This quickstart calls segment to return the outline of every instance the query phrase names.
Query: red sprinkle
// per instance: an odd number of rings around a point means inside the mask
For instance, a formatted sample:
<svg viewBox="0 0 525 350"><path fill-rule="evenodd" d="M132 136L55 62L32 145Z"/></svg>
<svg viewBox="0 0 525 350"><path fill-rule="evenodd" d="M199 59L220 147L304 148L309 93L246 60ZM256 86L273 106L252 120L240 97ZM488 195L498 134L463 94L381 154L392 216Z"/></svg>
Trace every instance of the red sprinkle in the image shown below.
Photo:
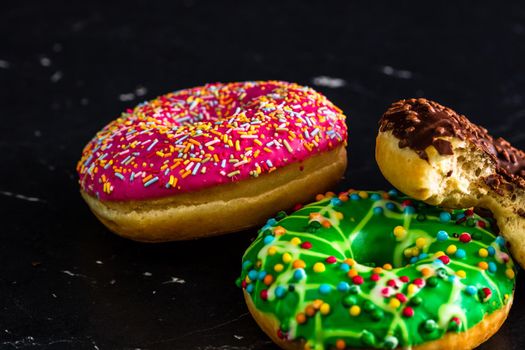
<svg viewBox="0 0 525 350"><path fill-rule="evenodd" d="M471 209L469 209L464 212L465 216L472 216L474 213L475 212Z"/></svg>
<svg viewBox="0 0 525 350"><path fill-rule="evenodd" d="M260 296L262 300L266 301L268 297L268 290L265 289L260 292Z"/></svg>
<svg viewBox="0 0 525 350"><path fill-rule="evenodd" d="M245 289L246 289L247 285L247 283L244 279L241 283L242 288Z"/></svg>
<svg viewBox="0 0 525 350"><path fill-rule="evenodd" d="M477 222L477 225L481 228L485 228L486 226L485 222L480 220Z"/></svg>
<svg viewBox="0 0 525 350"><path fill-rule="evenodd" d="M403 316L408 317L412 317L414 315L414 311L412 307L408 306L403 309Z"/></svg>
<svg viewBox="0 0 525 350"><path fill-rule="evenodd" d="M381 292L383 295L388 296L390 293L390 288L386 287L382 289Z"/></svg>
<svg viewBox="0 0 525 350"><path fill-rule="evenodd" d="M408 283L410 280L408 276L401 276L400 275L399 280L404 283Z"/></svg>
<svg viewBox="0 0 525 350"><path fill-rule="evenodd" d="M488 288L486 287L482 289L483 294L484 292L485 298L489 298L492 294L492 291Z"/></svg>
<svg viewBox="0 0 525 350"><path fill-rule="evenodd" d="M424 286L425 285L425 281L424 280L420 278L416 278L415 280L414 278L413 284L414 284L420 288Z"/></svg>
<svg viewBox="0 0 525 350"><path fill-rule="evenodd" d="M376 282L380 279L380 276L379 275L374 273L374 275L373 273L370 277L370 280Z"/></svg>
<svg viewBox="0 0 525 350"><path fill-rule="evenodd" d="M462 324L461 323L460 319L457 317L453 317L451 320L451 322L453 322L457 324L458 325Z"/></svg>
<svg viewBox="0 0 525 350"><path fill-rule="evenodd" d="M282 329L278 329L277 331L277 335L279 339L284 339L285 337L285 336L281 330Z"/></svg>
<svg viewBox="0 0 525 350"><path fill-rule="evenodd" d="M398 293L394 296L401 302L404 303L407 301L407 297L402 293Z"/></svg>
<svg viewBox="0 0 525 350"><path fill-rule="evenodd" d="M465 232L463 233L459 236L459 240L464 243L467 243L471 241L472 239L470 234Z"/></svg>
<svg viewBox="0 0 525 350"><path fill-rule="evenodd" d="M450 263L450 259L447 255L443 255L438 258L438 259L442 261L444 264L448 264Z"/></svg>
<svg viewBox="0 0 525 350"><path fill-rule="evenodd" d="M301 209L302 207L303 209L303 204L299 203L298 203L293 207L292 211L296 211Z"/></svg>
<svg viewBox="0 0 525 350"><path fill-rule="evenodd" d="M364 281L363 277L358 275L359 276L354 276L352 279L353 283L357 285L361 285Z"/></svg>
<svg viewBox="0 0 525 350"><path fill-rule="evenodd" d="M391 279L387 281L387 285L391 287L397 287L397 286L396 282L392 279Z"/></svg>
<svg viewBox="0 0 525 350"><path fill-rule="evenodd" d="M412 206L412 201L410 200L404 200L402 203L403 206Z"/></svg>
<svg viewBox="0 0 525 350"><path fill-rule="evenodd" d="M311 249L312 247L312 243L309 242L309 241L305 241L307 242L304 242L301 244L301 248L306 249Z"/></svg>
<svg viewBox="0 0 525 350"><path fill-rule="evenodd" d="M337 259L333 256L328 256L330 257L326 258L326 262L329 264L333 264L337 262Z"/></svg>

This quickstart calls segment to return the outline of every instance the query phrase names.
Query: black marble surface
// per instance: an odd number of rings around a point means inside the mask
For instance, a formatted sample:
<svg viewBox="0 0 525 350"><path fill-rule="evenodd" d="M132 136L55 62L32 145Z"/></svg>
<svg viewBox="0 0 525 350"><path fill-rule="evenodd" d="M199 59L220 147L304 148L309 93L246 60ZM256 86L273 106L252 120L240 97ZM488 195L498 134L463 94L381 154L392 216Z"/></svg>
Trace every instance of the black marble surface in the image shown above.
<svg viewBox="0 0 525 350"><path fill-rule="evenodd" d="M248 314L240 292L233 283L240 269L240 258L256 230L211 239L158 245L139 244L113 236L92 215L78 193L75 165L83 146L95 132L125 108L168 91L210 82L262 79L282 79L315 86L346 112L350 129L348 170L342 186L367 189L390 188L377 169L373 155L377 120L390 102L403 97L424 96L447 104L516 144L525 148L525 6L508 2L488 6L475 1L444 5L442 1L425 6L418 2L392 5L395 2L318 2L312 5L302 1L249 1L228 3L189 1L179 2L130 1L115 3L91 1L87 2L11 1L0 8L0 209L0 349L275 349ZM522 273L518 277L516 302L504 327L480 349L522 349L525 345L525 292Z"/></svg>

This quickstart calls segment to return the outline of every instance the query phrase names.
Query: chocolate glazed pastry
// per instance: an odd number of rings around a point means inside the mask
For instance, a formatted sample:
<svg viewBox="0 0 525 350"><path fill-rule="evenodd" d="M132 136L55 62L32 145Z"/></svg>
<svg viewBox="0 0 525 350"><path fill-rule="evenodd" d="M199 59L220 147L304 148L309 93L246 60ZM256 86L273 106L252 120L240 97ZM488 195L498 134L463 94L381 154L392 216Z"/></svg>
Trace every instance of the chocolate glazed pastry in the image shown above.
<svg viewBox="0 0 525 350"><path fill-rule="evenodd" d="M503 138L493 138L485 128L473 124L464 116L436 102L420 98L416 99L401 100L391 105L382 117L379 124L380 128L376 141L376 159L383 174L394 186L411 196L431 204L454 208L479 207L492 210L502 234L509 242L511 251L522 267L525 266L525 153L515 148Z"/></svg>

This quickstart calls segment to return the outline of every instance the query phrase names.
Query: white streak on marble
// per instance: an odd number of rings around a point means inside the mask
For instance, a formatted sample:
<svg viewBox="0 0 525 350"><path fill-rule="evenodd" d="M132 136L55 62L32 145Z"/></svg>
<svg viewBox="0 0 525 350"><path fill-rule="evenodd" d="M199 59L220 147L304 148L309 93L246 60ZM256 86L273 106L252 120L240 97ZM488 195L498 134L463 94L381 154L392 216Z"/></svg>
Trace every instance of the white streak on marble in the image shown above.
<svg viewBox="0 0 525 350"><path fill-rule="evenodd" d="M170 280L168 280L161 283L164 284L172 284L174 283L183 284L187 282L183 279L175 277L171 277Z"/></svg>

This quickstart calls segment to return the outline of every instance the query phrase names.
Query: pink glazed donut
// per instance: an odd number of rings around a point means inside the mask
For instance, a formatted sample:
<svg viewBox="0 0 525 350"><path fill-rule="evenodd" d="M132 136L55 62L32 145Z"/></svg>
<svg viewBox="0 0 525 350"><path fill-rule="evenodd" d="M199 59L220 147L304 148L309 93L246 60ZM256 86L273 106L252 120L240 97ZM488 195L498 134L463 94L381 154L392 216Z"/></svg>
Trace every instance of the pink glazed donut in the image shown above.
<svg viewBox="0 0 525 350"><path fill-rule="evenodd" d="M217 83L170 93L130 109L102 129L85 147L77 167L82 195L95 215L113 232L133 240L153 242L190 239L237 231L260 224L280 210L290 209L297 203L305 202L334 185L341 177L346 167L346 144L347 130L343 113L325 97L310 88L281 81Z"/></svg>

